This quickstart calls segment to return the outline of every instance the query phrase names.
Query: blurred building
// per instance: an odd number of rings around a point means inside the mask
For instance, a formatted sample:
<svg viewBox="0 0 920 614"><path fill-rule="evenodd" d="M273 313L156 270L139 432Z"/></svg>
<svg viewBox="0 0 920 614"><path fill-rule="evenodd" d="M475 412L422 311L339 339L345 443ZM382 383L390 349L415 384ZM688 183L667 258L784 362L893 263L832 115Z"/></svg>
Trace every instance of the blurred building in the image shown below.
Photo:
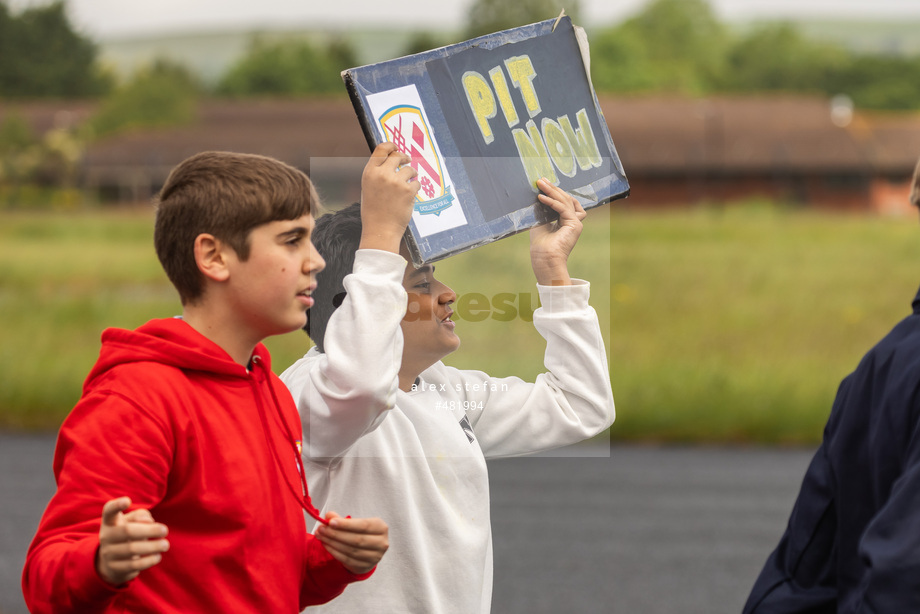
<svg viewBox="0 0 920 614"><path fill-rule="evenodd" d="M349 202L360 198L360 175L370 152L348 100L308 99L303 100L207 101L199 105L197 121L190 125L164 129L131 132L100 140L88 148L82 163L83 186L99 193L103 200L139 201L148 199L158 191L172 168L187 157L204 150L219 150L261 154L277 158L305 171L315 180L325 202Z"/></svg>
<svg viewBox="0 0 920 614"><path fill-rule="evenodd" d="M760 197L813 207L850 210L867 210L895 214L908 210L909 183L920 152L920 114L871 114L855 112L845 101L831 101L818 97L727 97L700 99L668 98L602 99L605 117L631 183L634 205L672 205L676 203L712 202L721 203Z"/></svg>
<svg viewBox="0 0 920 614"><path fill-rule="evenodd" d="M724 203L756 198L773 199L809 207L898 214L908 210L907 197L911 175L920 153L920 114L868 114L833 105L823 97L725 97L698 99L651 97L601 99L602 109L631 185L631 196L619 206L638 207L680 206L697 203ZM79 170L82 186L99 194L104 201L143 201L155 194L174 165L195 152L211 149L258 153L279 158L310 173L326 202L340 205L360 198L360 175L370 151L348 99L205 101L200 103L196 122L186 126L121 134L95 142L86 151ZM88 105L44 104L23 107L18 111L38 131L65 121L73 123L89 115Z"/></svg>

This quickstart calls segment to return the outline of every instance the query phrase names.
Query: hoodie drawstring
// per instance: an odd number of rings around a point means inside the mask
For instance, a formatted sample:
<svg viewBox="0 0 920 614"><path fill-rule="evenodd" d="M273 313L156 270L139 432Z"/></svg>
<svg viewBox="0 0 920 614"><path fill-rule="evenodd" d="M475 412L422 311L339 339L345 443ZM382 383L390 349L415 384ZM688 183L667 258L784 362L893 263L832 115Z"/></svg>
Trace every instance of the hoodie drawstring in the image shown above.
<svg viewBox="0 0 920 614"><path fill-rule="evenodd" d="M302 491L299 496L289 480L285 478L284 466L269 435L270 431L267 418L257 383L253 381L259 414L268 446L285 482L297 498L307 514L322 524L328 525L328 520L322 517L313 504L309 496L300 446L298 446L289 425L282 414L280 404L269 376L266 381L279 419L285 430L288 441L291 445L295 455ZM264 370L263 364L257 355L252 358L253 365L258 364Z"/></svg>

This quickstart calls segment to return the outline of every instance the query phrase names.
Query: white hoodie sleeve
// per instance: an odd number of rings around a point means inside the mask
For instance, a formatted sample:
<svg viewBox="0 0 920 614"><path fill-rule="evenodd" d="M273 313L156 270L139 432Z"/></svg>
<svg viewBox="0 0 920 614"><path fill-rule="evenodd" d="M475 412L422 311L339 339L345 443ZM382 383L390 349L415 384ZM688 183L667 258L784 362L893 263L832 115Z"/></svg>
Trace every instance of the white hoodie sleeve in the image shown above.
<svg viewBox="0 0 920 614"><path fill-rule="evenodd" d="M394 406L403 347L403 340L400 323L406 312L407 294L402 284L406 262L400 255L378 250L359 250L356 254L353 272L344 279L346 297L330 318L324 337L324 354L314 348L280 375L291 392L302 415L304 458L323 463L331 462L345 454L358 439L378 425L387 410Z"/></svg>
<svg viewBox="0 0 920 614"><path fill-rule="evenodd" d="M574 280L571 286L537 286L542 306L534 314L533 324L546 341L544 364L547 370L531 384L515 377L493 378L479 371L462 371L438 364L434 369L443 369L441 376L448 379L448 386L462 397L466 415L484 454L488 458L534 453L578 442L598 434L614 422L615 412L605 347L596 312L588 303L590 287L586 281Z"/></svg>

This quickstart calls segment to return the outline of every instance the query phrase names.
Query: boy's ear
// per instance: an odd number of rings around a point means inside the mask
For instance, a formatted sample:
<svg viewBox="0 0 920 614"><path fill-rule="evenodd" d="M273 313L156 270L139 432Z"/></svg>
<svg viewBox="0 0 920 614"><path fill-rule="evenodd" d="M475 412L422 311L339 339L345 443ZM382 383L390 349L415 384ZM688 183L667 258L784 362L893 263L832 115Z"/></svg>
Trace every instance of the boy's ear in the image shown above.
<svg viewBox="0 0 920 614"><path fill-rule="evenodd" d="M194 255L197 267L206 278L216 281L225 281L229 276L228 261L226 251L229 247L211 234L203 233L196 237L194 245Z"/></svg>

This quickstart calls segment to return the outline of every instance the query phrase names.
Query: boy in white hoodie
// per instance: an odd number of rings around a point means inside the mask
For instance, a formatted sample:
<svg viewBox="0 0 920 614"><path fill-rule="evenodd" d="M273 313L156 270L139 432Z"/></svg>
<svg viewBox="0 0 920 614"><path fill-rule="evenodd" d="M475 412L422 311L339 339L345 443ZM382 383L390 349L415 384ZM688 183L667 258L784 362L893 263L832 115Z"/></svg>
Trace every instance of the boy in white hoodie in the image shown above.
<svg viewBox="0 0 920 614"><path fill-rule="evenodd" d="M539 200L559 213L558 222L531 230L531 258L542 305L533 315L534 325L547 342L544 372L532 384L515 377L494 378L485 373L448 367L440 360L459 347L451 306L457 295L434 277L435 266L413 267L401 242L408 218L366 201L319 219L312 238L326 263L306 328L316 346L281 375L300 408L304 434L304 460L312 498L317 506L380 516L390 526L390 549L375 575L317 612L363 612L486 613L491 609L492 553L487 458L528 454L577 442L603 432L614 420L614 406L604 345L595 311L588 305L589 283L570 278L566 261L580 234L585 211L572 196L541 179Z"/></svg>

